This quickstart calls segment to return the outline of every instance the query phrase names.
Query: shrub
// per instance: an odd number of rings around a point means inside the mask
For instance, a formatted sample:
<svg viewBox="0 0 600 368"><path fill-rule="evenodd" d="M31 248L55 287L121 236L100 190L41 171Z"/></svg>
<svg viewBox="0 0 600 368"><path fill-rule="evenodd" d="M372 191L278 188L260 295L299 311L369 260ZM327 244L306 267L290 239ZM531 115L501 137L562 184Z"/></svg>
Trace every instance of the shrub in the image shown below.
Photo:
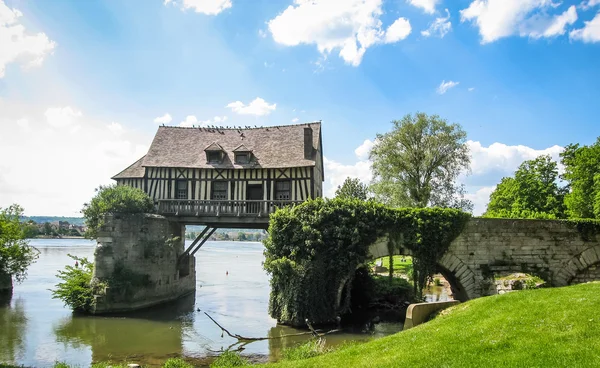
<svg viewBox="0 0 600 368"><path fill-rule="evenodd" d="M163 364L163 368L193 368L193 365L190 364L184 361L183 359L179 358L170 358Z"/></svg>
<svg viewBox="0 0 600 368"><path fill-rule="evenodd" d="M4 275L15 278L18 283L26 277L26 271L30 264L34 262L37 258L39 253L35 248L31 247L25 239L25 235L23 229L24 225L20 222L20 218L23 214L23 209L19 206L15 204L5 208L0 208L0 278Z"/></svg>
<svg viewBox="0 0 600 368"><path fill-rule="evenodd" d="M284 349L282 353L283 355L283 359L292 361L306 359L321 355L332 350L325 347L325 339L321 338L316 339L312 339L307 342L292 348Z"/></svg>
<svg viewBox="0 0 600 368"><path fill-rule="evenodd" d="M228 350L221 354L210 366L211 368L218 367L230 367L247 366L250 364L246 360L241 357L238 353L234 352Z"/></svg>
<svg viewBox="0 0 600 368"><path fill-rule="evenodd" d="M110 186L101 186L96 189L96 194L89 203L84 204L82 211L84 216L87 229L85 236L88 238L95 239L102 224L105 215L117 213L126 214L153 213L154 209L152 200L143 190L127 186L120 186L112 185Z"/></svg>
<svg viewBox="0 0 600 368"><path fill-rule="evenodd" d="M67 265L64 270L59 270L56 276L64 282L58 283L52 293L52 298L61 300L74 311L90 311L93 307L95 291L91 284L93 269L93 264L85 258L77 257L69 254L68 256L80 264L77 266ZM98 285L99 290L102 285Z"/></svg>

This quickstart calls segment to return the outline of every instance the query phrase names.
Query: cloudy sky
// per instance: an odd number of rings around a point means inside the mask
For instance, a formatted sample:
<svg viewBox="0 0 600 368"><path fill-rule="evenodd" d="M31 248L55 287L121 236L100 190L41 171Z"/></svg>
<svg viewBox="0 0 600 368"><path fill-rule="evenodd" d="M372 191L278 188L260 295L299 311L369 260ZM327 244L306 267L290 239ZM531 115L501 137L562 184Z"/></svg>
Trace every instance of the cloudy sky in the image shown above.
<svg viewBox="0 0 600 368"><path fill-rule="evenodd" d="M438 114L452 122L460 123L468 133L472 156L472 174L461 179L467 186L477 215L484 210L490 193L503 176L510 175L522 161L546 153L556 157L567 143L591 144L600 133L600 0L202 0L50 0L0 0L0 207L19 202L28 215L76 215L98 186L145 153L158 125L274 125L322 120L326 173L325 192L330 196L347 175L370 181L368 151L376 134L390 130L390 121L418 111Z"/></svg>

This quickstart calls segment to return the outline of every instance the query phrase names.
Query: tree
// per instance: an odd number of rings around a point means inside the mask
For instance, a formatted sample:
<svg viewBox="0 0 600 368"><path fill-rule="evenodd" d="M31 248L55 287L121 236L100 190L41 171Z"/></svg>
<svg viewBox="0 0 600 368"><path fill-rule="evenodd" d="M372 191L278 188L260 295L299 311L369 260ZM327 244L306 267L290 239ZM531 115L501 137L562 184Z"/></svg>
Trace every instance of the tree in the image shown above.
<svg viewBox="0 0 600 368"><path fill-rule="evenodd" d="M567 213L570 218L600 218L600 136L593 145L587 146L579 146L579 144L572 144L567 146L564 151L560 154L565 170L562 178L568 182L568 192L565 197L565 204L567 209Z"/></svg>
<svg viewBox="0 0 600 368"><path fill-rule="evenodd" d="M435 206L460 208L468 211L472 210L472 204L464 198L464 187L456 184L456 180L460 173L469 171L470 163L469 151L466 141L466 133L459 124L448 124L446 120L436 115L419 114L407 115L401 120L392 121L393 131L377 135L376 143L370 154L373 165L374 179L371 188L378 200L392 206L419 207Z"/></svg>
<svg viewBox="0 0 600 368"><path fill-rule="evenodd" d="M97 233L103 223L104 215L109 214L119 213L124 214L147 213L154 213L154 206L151 198L143 191L139 189L127 186L118 186L113 185L109 186L101 186L96 190L96 194L89 203L84 204L82 211L84 216L87 229L85 236L92 239L97 237Z"/></svg>
<svg viewBox="0 0 600 368"><path fill-rule="evenodd" d="M23 214L23 209L19 206L14 204L5 209L0 208L0 289L12 289L12 277L18 282L24 281L26 275L26 271L30 264L34 262L38 256L38 252L35 248L31 247L25 239L25 235L23 229L23 225L20 221L20 218Z"/></svg>
<svg viewBox="0 0 600 368"><path fill-rule="evenodd" d="M566 190L558 185L558 165L549 155L542 155L533 160L524 161L516 171L514 177L504 177L490 196L490 200L484 217L516 218L565 218L565 211L564 198Z"/></svg>
<svg viewBox="0 0 600 368"><path fill-rule="evenodd" d="M359 179L347 177L342 185L338 187L335 193L335 198L354 199L367 200L368 186L362 183Z"/></svg>

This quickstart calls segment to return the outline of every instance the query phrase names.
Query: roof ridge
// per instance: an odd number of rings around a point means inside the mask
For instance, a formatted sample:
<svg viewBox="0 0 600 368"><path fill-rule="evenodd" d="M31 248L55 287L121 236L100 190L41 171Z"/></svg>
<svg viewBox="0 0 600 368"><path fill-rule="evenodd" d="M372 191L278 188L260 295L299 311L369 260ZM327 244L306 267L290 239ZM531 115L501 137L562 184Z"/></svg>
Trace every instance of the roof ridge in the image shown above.
<svg viewBox="0 0 600 368"><path fill-rule="evenodd" d="M315 125L322 124L322 121L314 121L310 122L296 124L276 125L265 126L245 127L240 126L238 127L233 127L229 128L220 126L210 127L188 127L176 126L162 125L158 128L181 129L194 129L217 130L221 130L219 131L228 130L234 131L239 130L250 130L263 129L274 128L291 127L295 127L305 125Z"/></svg>

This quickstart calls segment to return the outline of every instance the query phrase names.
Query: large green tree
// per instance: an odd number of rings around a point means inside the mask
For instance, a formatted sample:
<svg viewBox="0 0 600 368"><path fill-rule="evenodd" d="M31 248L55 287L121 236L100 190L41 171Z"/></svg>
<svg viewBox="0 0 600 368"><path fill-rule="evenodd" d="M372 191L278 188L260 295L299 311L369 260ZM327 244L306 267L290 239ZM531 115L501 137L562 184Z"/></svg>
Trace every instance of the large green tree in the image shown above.
<svg viewBox="0 0 600 368"><path fill-rule="evenodd" d="M558 185L558 170L557 163L548 155L543 155L532 160L524 161L516 171L514 177L507 177L503 178L491 195L484 217L517 218L565 218L564 198L566 189Z"/></svg>
<svg viewBox="0 0 600 368"><path fill-rule="evenodd" d="M561 154L562 163L566 170L562 176L568 183L569 192L565 197L565 203L569 217L574 218L600 218L600 136L595 143L589 146L581 146L578 144L569 144Z"/></svg>
<svg viewBox="0 0 600 368"><path fill-rule="evenodd" d="M112 185L110 186L101 186L96 190L96 194L89 203L84 204L82 211L84 216L87 229L85 236L89 238L96 238L99 230L103 223L105 214L123 213L121 214L146 213L154 213L154 208L152 200L143 190L127 186L122 186Z"/></svg>
<svg viewBox="0 0 600 368"><path fill-rule="evenodd" d="M362 183L359 179L347 177L342 185L337 187L335 194L335 198L350 199L354 199L367 200L368 192L368 186Z"/></svg>
<svg viewBox="0 0 600 368"><path fill-rule="evenodd" d="M37 250L29 245L25 237L23 224L20 222L20 218L23 214L23 209L19 206L14 204L6 208L0 208L0 290L12 289L12 279L14 278L17 282L21 282L26 276L27 269L31 263L33 263L38 256Z"/></svg>
<svg viewBox="0 0 600 368"><path fill-rule="evenodd" d="M472 210L472 204L464 198L464 187L457 185L456 181L460 174L468 171L470 166L470 157L466 139L467 135L460 125L450 123L436 115L428 115L424 113L418 113L414 115L407 115L401 120L392 121L393 127L392 131L377 135L376 143L370 153L374 177L371 188L377 199L392 206L417 207L437 206L459 208L468 211Z"/></svg>

